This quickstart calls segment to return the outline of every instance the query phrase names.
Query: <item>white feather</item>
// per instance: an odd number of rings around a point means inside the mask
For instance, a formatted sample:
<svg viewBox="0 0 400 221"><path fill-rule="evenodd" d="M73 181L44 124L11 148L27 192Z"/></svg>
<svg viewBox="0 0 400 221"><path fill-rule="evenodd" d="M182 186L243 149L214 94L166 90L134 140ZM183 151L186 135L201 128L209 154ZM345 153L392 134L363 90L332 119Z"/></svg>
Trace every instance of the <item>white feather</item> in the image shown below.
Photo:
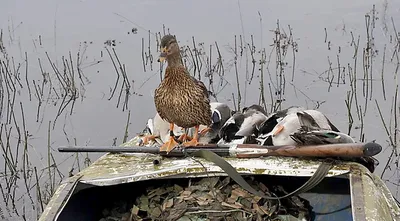
<svg viewBox="0 0 400 221"><path fill-rule="evenodd" d="M153 120L153 126L154 130L152 131L154 136L159 136L163 143L167 142L168 141L170 136L169 129L170 124L166 121L161 118L157 112ZM182 128L176 125L174 125L174 127L173 131L175 136L179 136L183 134L183 132L184 132Z"/></svg>
<svg viewBox="0 0 400 221"><path fill-rule="evenodd" d="M293 113L288 115L279 122L274 128L267 136L272 136L273 144L274 145L295 145L296 143L292 138L291 140L290 134L294 133L295 132L300 128L300 124L296 113ZM274 135L278 130L283 125L283 129L276 135Z"/></svg>
<svg viewBox="0 0 400 221"><path fill-rule="evenodd" d="M332 129L329 124L327 119L324 114L319 111L315 110L305 110L306 113L312 116L312 117L320 127L322 129L330 130Z"/></svg>
<svg viewBox="0 0 400 221"><path fill-rule="evenodd" d="M297 112L302 110L292 110L291 109L291 113L286 115L283 119L279 120L278 119L278 123L271 132L266 135L260 136L258 140L261 142L268 138L270 136L272 136L273 145L294 145L297 143L289 136L298 131L301 127L300 122L297 115ZM323 130L332 130L327 119L324 114L319 111L315 110L303 110L305 112L310 115ZM277 135L273 135L282 125L283 129ZM344 137L344 135L341 135L343 139L347 139L350 137Z"/></svg>
<svg viewBox="0 0 400 221"><path fill-rule="evenodd" d="M257 125L259 125L266 120L267 120L267 117L263 114L261 112L257 112L245 118L239 130L236 134L238 136L249 136L253 134L253 132Z"/></svg>
<svg viewBox="0 0 400 221"><path fill-rule="evenodd" d="M151 119L148 119L147 126L149 129L151 134L155 133L154 132L154 128L153 119L149 118Z"/></svg>

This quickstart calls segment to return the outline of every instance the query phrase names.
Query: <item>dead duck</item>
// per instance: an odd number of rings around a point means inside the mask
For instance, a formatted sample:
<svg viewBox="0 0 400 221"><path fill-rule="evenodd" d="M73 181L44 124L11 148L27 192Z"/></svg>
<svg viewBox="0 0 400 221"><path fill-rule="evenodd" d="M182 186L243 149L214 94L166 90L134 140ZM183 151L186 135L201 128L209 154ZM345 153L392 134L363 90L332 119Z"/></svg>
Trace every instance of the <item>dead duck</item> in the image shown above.
<svg viewBox="0 0 400 221"><path fill-rule="evenodd" d="M229 118L221 128L219 132L219 137L223 140L227 142L229 142L235 139L235 135L238 130L239 132L240 127L244 120L244 114L241 112L236 112Z"/></svg>
<svg viewBox="0 0 400 221"><path fill-rule="evenodd" d="M259 125L267 119L266 112L261 106L257 105L253 105L248 107L243 108L242 112L237 112L232 115L225 123L221 128L219 135L223 141L228 143L235 139L241 139L244 137L248 137L253 135Z"/></svg>
<svg viewBox="0 0 400 221"><path fill-rule="evenodd" d="M302 111L292 110L293 112L287 115L281 119L269 133L261 133L257 139L261 145L272 145L276 146L281 145L294 145L298 144L291 135L297 133L300 137L300 129L312 125L314 125L313 129L318 128L319 131L323 131L340 132L329 120L325 115L320 112L316 110L304 110ZM298 138L297 141L301 141Z"/></svg>
<svg viewBox="0 0 400 221"><path fill-rule="evenodd" d="M220 138L219 136L219 132L222 127L228 119L232 116L232 112L230 108L227 104L218 102L211 102L210 105L212 113L212 123L208 132L201 136L199 140L200 143L217 143Z"/></svg>
<svg viewBox="0 0 400 221"><path fill-rule="evenodd" d="M187 70L182 64L179 46L176 39L173 35L165 35L161 40L161 52L159 60L162 63L165 59L167 63L167 67L165 71L165 77L156 90L154 98L156 109L161 118L167 121L170 125L170 131L174 131L174 125L184 128L188 128L195 127L194 137L191 141L183 143L183 146L196 146L198 143L198 132L200 124L208 126L211 124L211 115L209 93L204 84L190 75ZM171 132L169 140L165 144L161 146L160 151L170 151L179 144L174 140L174 136Z"/></svg>
<svg viewBox="0 0 400 221"><path fill-rule="evenodd" d="M169 128L170 125L167 121L163 120L157 112L154 118L149 118L146 127L148 132L146 136L142 137L142 145L146 145L150 143L150 141L157 141L157 143L161 144L161 145L165 143L169 140L170 136L170 130L169 132L170 126ZM174 136L179 136L178 140L179 139L183 136L184 132L182 128L176 125L174 125L174 127L173 132Z"/></svg>
<svg viewBox="0 0 400 221"><path fill-rule="evenodd" d="M327 126L331 126L332 130L322 129L320 126L312 116L306 112L297 112L296 114L299 120L300 124L300 129L290 135L290 137L298 146L305 145L321 145L328 144L351 143L356 143L356 141L350 136L337 130L333 125L327 118L329 125ZM339 157L336 159L342 160L351 161L359 163L363 165L367 168L373 173L378 163L375 158L367 156L361 157Z"/></svg>
<svg viewBox="0 0 400 221"><path fill-rule="evenodd" d="M336 128L331 130L322 129L311 115L306 112L296 112L301 126L297 131L289 136L295 141L297 145L314 145L325 144L346 143L355 143L354 139L348 135L343 133L339 132Z"/></svg>
<svg viewBox="0 0 400 221"><path fill-rule="evenodd" d="M259 132L259 134L266 134L270 133L273 129L283 118L292 113L294 113L300 111L307 110L303 107L299 106L291 106L291 107L281 110L280 110L269 115L268 114L267 120L260 124L259 128L257 128Z"/></svg>
<svg viewBox="0 0 400 221"><path fill-rule="evenodd" d="M138 146L152 146L157 143L161 145L162 143L162 142L159 138L152 135L154 130L153 121L153 119L152 118L148 119L147 123L144 129L128 142Z"/></svg>

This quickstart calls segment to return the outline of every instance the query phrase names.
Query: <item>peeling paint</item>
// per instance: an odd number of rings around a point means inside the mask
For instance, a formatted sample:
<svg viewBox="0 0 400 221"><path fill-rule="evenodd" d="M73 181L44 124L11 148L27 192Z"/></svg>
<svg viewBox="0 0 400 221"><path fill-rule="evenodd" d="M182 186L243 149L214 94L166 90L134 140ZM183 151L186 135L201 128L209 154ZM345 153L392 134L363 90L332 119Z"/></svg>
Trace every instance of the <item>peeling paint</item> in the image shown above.
<svg viewBox="0 0 400 221"><path fill-rule="evenodd" d="M169 176L202 173L204 172L204 167L210 172L223 173L224 171L213 163L200 158L193 159L191 158L164 158L160 159L158 155L150 154L107 154L95 162L89 167L79 173L82 177L82 182L95 185L114 185L120 183L132 182L140 180L159 178L164 178ZM290 157L266 157L253 159L226 158L226 161L230 163L239 172L245 174L262 174L271 175L294 176L302 176L307 177L312 175L318 167L321 161L319 160L307 160ZM333 168L327 176L335 176L349 173L350 167L345 164ZM161 160L160 164L155 166L152 162L156 159Z"/></svg>

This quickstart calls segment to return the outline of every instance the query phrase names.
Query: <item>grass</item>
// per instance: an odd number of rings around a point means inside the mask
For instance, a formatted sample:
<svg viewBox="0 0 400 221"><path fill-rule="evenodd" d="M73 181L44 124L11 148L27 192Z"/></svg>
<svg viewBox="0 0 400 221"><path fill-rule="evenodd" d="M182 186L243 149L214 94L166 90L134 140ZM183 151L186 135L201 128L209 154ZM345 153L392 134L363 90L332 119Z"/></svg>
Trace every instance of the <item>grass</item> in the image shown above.
<svg viewBox="0 0 400 221"><path fill-rule="evenodd" d="M347 36L350 43L346 45L334 45L329 35L330 29L321 30L326 44L326 70L315 73L306 70L295 71L300 48L295 39L296 30L289 25L282 25L278 19L276 25L268 35L270 41L264 35L246 34L242 23L242 33L234 36L226 42L204 43L194 36L186 44L180 43L183 63L189 69L191 74L205 83L216 101L229 102L234 109L239 110L253 101L248 97L256 97L257 102L271 112L290 106L293 100L301 100L303 106L323 109L329 101L315 99L314 92L296 83L296 79L309 75L315 76L319 85L326 87L326 96L340 88L344 98L335 98L343 104L346 116L347 133L355 137L361 142L375 139L374 131L379 123L387 136L377 141L385 145L389 155L380 174L382 178L390 187L397 198L398 180L398 142L399 138L398 115L400 108L398 101L398 80L400 41L395 22L378 24L375 6L364 16L365 28L364 33L350 32ZM126 113L126 124L121 126L121 139L111 137L113 145L124 142L135 133L128 133L132 117L128 102L134 97L144 96L137 91L154 78L149 78L135 91L134 75L129 72L129 64L125 64L113 41L106 42L102 51L100 60L87 61L86 53L91 43L83 42L76 53L71 52L59 58L54 58L47 51L42 58L35 60L25 52L23 57L18 59L8 53L2 30L0 36L0 146L2 169L0 173L0 193L4 202L0 209L0 218L17 217L26 220L32 217L39 217L61 180L87 167L95 157L85 154L76 154L60 157L55 153L54 134L63 133L68 144L76 145L81 142L67 129L68 117L74 114L76 108L84 104L85 96L90 84L97 76L85 75L85 67L98 65L107 59L114 67L115 81L109 83L110 87L107 97L103 102L113 102L116 108ZM143 72L154 72L162 79L163 64L155 63L159 52L159 43L162 36L171 31L164 25L162 31L154 33L146 29L146 37L140 38ZM386 30L390 38L380 49L374 40L378 26ZM38 152L39 146L46 147L46 156L41 158ZM40 142L36 140L42 130L46 138ZM264 26L261 13L258 13L261 32ZM39 67L39 75L34 74L30 69L34 66ZM43 44L40 35L38 44ZM15 41L13 35L10 40Z"/></svg>

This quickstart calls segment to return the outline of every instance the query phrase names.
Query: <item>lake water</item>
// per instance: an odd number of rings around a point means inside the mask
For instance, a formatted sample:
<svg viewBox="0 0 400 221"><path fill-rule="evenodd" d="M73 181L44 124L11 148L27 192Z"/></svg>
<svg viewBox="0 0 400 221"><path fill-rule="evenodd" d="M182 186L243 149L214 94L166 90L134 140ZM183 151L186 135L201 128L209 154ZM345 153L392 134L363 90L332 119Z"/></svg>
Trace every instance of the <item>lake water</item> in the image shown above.
<svg viewBox="0 0 400 221"><path fill-rule="evenodd" d="M0 82L0 108L2 156L0 160L0 181L4 202L0 208L0 218L10 220L35 220L41 210L37 200L37 180L41 183L40 190L45 194L45 189L58 187L44 185L51 179L60 180L57 170L51 169L53 175L48 176L48 165L53 165L53 159L48 154L49 146L60 171L66 176L73 167L76 174L78 166L74 155L57 153L56 147L66 145L118 145L123 141L129 113L128 137L132 137L143 129L147 119L155 115L153 94L160 81L160 65L157 61L158 52L156 39L159 33L169 32L177 36L180 46L193 50L194 46L203 53L195 59L197 75L209 86L208 74L212 74L214 80L212 85L219 101L227 103L233 108L238 95L235 64L235 39L236 35L237 66L241 99L241 108L259 102L261 72L264 76L265 98L268 109L279 100L283 100L282 107L297 105L320 109L341 131L348 132L349 117L346 105L347 93L353 94L350 111L354 121L350 134L359 140L363 133L365 141L375 140L385 148L376 158L381 162L375 173L381 175L392 151L388 135L383 125L376 103L379 107L393 143L397 144L399 130L395 128L395 121L400 109L398 99L395 95L398 84L397 69L399 64L400 36L400 2L366 0L346 1L342 0L320 1L313 0L303 1L193 1L173 0L121 1L89 0L51 1L3 0L0 9L0 28L2 32ZM398 168L394 157L383 177L394 196L398 197ZM124 77L115 58L114 51L126 73L125 82L131 86L128 103L124 105L126 91L123 85ZM280 50L276 50L274 41L278 20L280 33ZM218 59L217 44L221 55L223 68L218 71ZM143 64L143 55L153 57L153 63ZM189 57L184 60L194 73L193 59ZM83 169L85 154L80 154L79 165ZM14 183L15 174L11 165L15 165L19 175ZM101 154L91 154L89 159L94 160ZM357 115L357 106L361 109L362 117ZM356 79L356 88L349 79ZM112 62L116 62L118 73ZM12 160L8 149L13 152ZM36 168L38 179L34 178ZM27 174L26 183L23 174Z"/></svg>

